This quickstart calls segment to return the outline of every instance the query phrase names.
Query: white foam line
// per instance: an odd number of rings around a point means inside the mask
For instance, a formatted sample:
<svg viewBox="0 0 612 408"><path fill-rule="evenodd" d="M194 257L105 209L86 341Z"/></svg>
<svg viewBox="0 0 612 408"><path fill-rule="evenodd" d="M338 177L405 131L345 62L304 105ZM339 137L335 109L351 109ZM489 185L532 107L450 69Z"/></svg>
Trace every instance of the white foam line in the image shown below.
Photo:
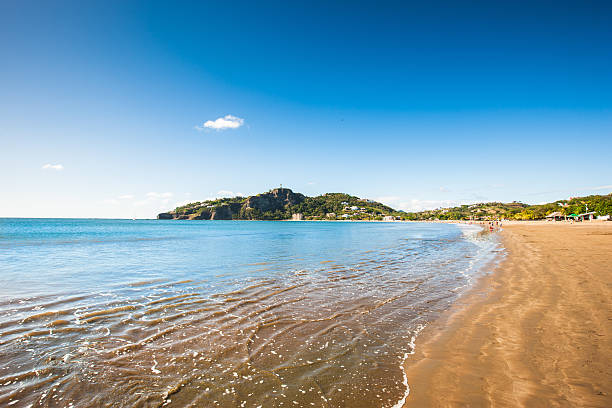
<svg viewBox="0 0 612 408"><path fill-rule="evenodd" d="M408 383L408 379L404 368L404 364L410 355L414 355L416 346L415 342L418 335L425 327L425 325L418 325L414 332L408 345L411 347L410 352L405 353L401 363L400 364L400 368L403 374L403 383L406 388L406 390L403 396L392 408L402 408L404 405L410 393L410 387Z"/></svg>
<svg viewBox="0 0 612 408"><path fill-rule="evenodd" d="M392 408L402 408L406 402L410 393L410 386L408 383L408 377L404 368L404 364L408 358L413 354L416 348L416 338L425 327L425 325L419 324L415 330L408 344L411 348L411 352L404 354L400 367L404 376L403 383L406 388L404 395ZM468 227L459 223L461 229L465 236L468 239L474 236L474 229ZM484 252L488 254L494 254L496 249L500 246L497 242L493 245L488 247L483 251L478 252L478 256ZM468 278L468 283L460 287L464 287L470 284L472 280L471 276L466 274L465 271L460 271L461 274ZM469 264L468 271L473 269L476 261L470 261ZM499 258L494 259L496 265L499 261ZM480 265L481 268L488 263L485 260L485 263ZM478 260L482 261L483 256Z"/></svg>

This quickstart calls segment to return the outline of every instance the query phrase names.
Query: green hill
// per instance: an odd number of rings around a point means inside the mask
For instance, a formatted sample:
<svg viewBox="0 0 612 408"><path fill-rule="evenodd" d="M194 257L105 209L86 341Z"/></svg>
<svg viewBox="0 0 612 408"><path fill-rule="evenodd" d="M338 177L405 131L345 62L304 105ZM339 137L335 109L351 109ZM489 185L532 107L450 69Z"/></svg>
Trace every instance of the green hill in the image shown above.
<svg viewBox="0 0 612 408"><path fill-rule="evenodd" d="M285 188L277 188L264 193L248 197L236 197L196 202L175 208L173 211L159 214L158 219L218 220L282 220L291 219L294 214L301 214L304 220L381 220L385 216L390 216L406 219L406 213L394 209L381 203L341 193L329 193L315 197L309 197Z"/></svg>
<svg viewBox="0 0 612 408"><path fill-rule="evenodd" d="M594 195L583 197L577 197L566 200L560 200L550 203L538 205L530 205L518 202L506 203L493 202L476 204L411 213L406 214L406 218L412 220L431 220L435 219L444 220L494 220L499 219L522 220L533 220L545 218L548 214L558 211L565 215L578 214L588 211L594 211L599 215L612 215L612 194L606 195Z"/></svg>
<svg viewBox="0 0 612 408"><path fill-rule="evenodd" d="M282 220L291 219L293 215L300 214L305 220L382 220L386 215L403 220L487 220L507 219L516 220L531 220L542 219L550 213L557 211L567 215L584 213L587 209L601 215L612 215L612 194L579 197L538 205L530 205L518 202L507 203L495 202L475 204L417 212L409 212L399 211L378 202L342 193L328 193L314 197L309 197L285 188L278 188L255 196L224 198L191 203L158 215L158 219L209 220Z"/></svg>

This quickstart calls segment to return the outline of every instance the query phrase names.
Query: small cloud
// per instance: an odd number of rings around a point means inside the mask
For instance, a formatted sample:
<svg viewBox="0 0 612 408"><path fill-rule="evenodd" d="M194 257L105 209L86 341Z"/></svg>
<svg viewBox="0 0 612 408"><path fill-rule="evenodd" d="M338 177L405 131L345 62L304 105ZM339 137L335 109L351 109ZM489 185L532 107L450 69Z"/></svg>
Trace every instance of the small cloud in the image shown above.
<svg viewBox="0 0 612 408"><path fill-rule="evenodd" d="M525 194L531 196L535 196L542 195L551 194L555 193L556 194L565 192L562 190L548 190L550 191L546 191L534 192L527 193Z"/></svg>
<svg viewBox="0 0 612 408"><path fill-rule="evenodd" d="M317 183L313 181L311 181L306 183L309 185L314 185Z"/></svg>
<svg viewBox="0 0 612 408"><path fill-rule="evenodd" d="M158 199L169 198L173 196L173 193L169 192L160 193L156 192L150 192L146 194L147 197L151 199Z"/></svg>
<svg viewBox="0 0 612 408"><path fill-rule="evenodd" d="M207 129L212 129L217 131L231 129L236 129L244 125L244 119L243 119L229 114L223 117L220 117L214 120L208 120L201 126L196 126L195 128L200 131Z"/></svg>
<svg viewBox="0 0 612 408"><path fill-rule="evenodd" d="M393 208L410 212L414 212L428 210L432 210L438 208L444 208L457 206L475 202L472 200L428 200L410 199L394 196L388 196L376 198L376 200Z"/></svg>
<svg viewBox="0 0 612 408"><path fill-rule="evenodd" d="M381 196L383 197L378 197L374 200L379 202L390 206L397 205L399 200L400 200L400 197L394 196Z"/></svg>
<svg viewBox="0 0 612 408"><path fill-rule="evenodd" d="M118 205L120 202L116 199L108 199L104 200L104 203L107 204L114 205Z"/></svg>
<svg viewBox="0 0 612 408"><path fill-rule="evenodd" d="M242 197L246 196L244 194L240 192L236 192L225 190L221 190L217 192L217 198L236 197Z"/></svg>
<svg viewBox="0 0 612 408"><path fill-rule="evenodd" d="M44 170L51 170L60 171L64 169L64 166L61 164L48 164L50 163L43 165L41 168Z"/></svg>
<svg viewBox="0 0 612 408"><path fill-rule="evenodd" d="M131 194L125 194L127 195L123 195L116 197L120 200L130 200L135 198L135 196Z"/></svg>
<svg viewBox="0 0 612 408"><path fill-rule="evenodd" d="M141 207L145 206L152 207L152 206L159 207L168 205L170 203L170 199L175 195L170 192L148 192L145 196L145 198L140 200L135 201L131 202L134 207ZM132 195L126 195L119 198L136 198Z"/></svg>
<svg viewBox="0 0 612 408"><path fill-rule="evenodd" d="M601 186L593 187L593 190L605 190L612 189L612 185L605 185Z"/></svg>
<svg viewBox="0 0 612 408"><path fill-rule="evenodd" d="M447 188L443 186L439 187L439 190L442 192L449 192L451 191Z"/></svg>
<svg viewBox="0 0 612 408"><path fill-rule="evenodd" d="M181 200L183 201L178 201L173 203L172 206L172 208L180 207L185 205L188 204L192 203L192 200ZM166 207L170 207L170 205L169 205Z"/></svg>
<svg viewBox="0 0 612 408"><path fill-rule="evenodd" d="M406 211L417 211L432 210L438 208L446 208L458 206L470 203L475 203L471 200L423 200L413 199L406 202L400 203L399 209L402 209Z"/></svg>

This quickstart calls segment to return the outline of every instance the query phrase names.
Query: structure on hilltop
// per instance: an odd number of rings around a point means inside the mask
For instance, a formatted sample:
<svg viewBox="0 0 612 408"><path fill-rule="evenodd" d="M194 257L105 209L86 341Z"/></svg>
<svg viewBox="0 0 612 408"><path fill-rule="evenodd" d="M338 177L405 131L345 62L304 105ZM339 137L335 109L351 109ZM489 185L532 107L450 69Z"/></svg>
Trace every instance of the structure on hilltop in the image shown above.
<svg viewBox="0 0 612 408"><path fill-rule="evenodd" d="M191 203L158 215L158 219L201 220L382 220L417 220L473 220L477 221L510 219L515 220L526 220L543 219L551 215L556 219L573 217L577 221L612 215L612 194L577 197L546 204L530 205L518 202L505 203L497 202L483 203L416 212L399 211L378 202L357 197L342 193L328 193L314 197L309 197L299 193L295 193L290 189L280 187L255 196L224 198Z"/></svg>
<svg viewBox="0 0 612 408"><path fill-rule="evenodd" d="M159 214L157 219L204 220L276 220L335 219L370 220L381 220L386 216L398 217L405 214L383 204L342 193L328 193L315 197L309 197L299 193L295 193L290 189L281 187L273 189L265 193L247 197L240 197L224 198L191 203L177 208L175 210Z"/></svg>

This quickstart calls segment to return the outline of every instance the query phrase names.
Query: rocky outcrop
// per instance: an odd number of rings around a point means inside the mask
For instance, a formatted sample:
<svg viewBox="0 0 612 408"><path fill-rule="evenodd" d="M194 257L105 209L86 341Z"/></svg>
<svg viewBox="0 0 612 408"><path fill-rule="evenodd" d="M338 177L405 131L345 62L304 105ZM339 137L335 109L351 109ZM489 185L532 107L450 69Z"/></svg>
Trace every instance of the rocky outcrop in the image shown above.
<svg viewBox="0 0 612 408"><path fill-rule="evenodd" d="M304 201L305 197L303 194L293 192L292 190L284 188L277 188L265 193L249 197L246 201L243 207L245 209L255 209L263 212L268 211L282 210L289 205L295 205Z"/></svg>
<svg viewBox="0 0 612 408"><path fill-rule="evenodd" d="M232 212L229 205L222 205L217 207L212 211L210 219L213 220L231 220L232 218Z"/></svg>
<svg viewBox="0 0 612 408"><path fill-rule="evenodd" d="M226 202L222 204L207 204L211 202L196 203L188 208L183 207L178 213L174 211L162 213L158 214L158 219L201 220L220 220L243 219L257 219L254 214L280 210L283 211L289 206L302 203L306 198L303 194L295 193L292 190L284 188L277 188L265 193L250 197L234 202Z"/></svg>
<svg viewBox="0 0 612 408"><path fill-rule="evenodd" d="M200 220L210 220L212 217L212 213L210 210L206 209L204 210L202 210L200 214L197 214L197 213L191 218L189 219Z"/></svg>
<svg viewBox="0 0 612 408"><path fill-rule="evenodd" d="M192 202L176 207L174 211L165 212L158 215L158 219L199 220L296 220L350 219L377 220L387 216L406 218L406 215L390 207L376 201L364 199L344 193L327 193L314 197L309 197L286 188L277 188L264 193L247 197L242 196L218 198Z"/></svg>

